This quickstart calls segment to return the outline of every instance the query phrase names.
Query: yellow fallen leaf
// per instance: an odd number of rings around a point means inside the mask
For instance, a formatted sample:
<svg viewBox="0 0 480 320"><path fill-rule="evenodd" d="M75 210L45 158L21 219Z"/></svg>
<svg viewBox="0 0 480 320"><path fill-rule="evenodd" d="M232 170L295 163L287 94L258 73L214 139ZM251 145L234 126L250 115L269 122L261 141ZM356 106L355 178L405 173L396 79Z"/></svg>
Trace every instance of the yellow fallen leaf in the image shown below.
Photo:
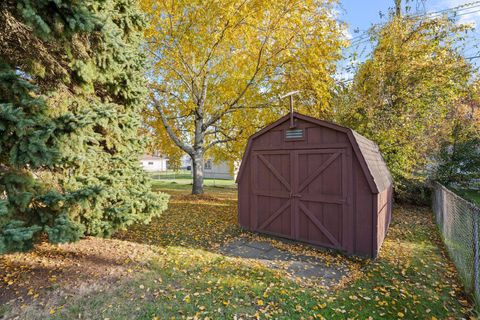
<svg viewBox="0 0 480 320"><path fill-rule="evenodd" d="M461 299L459 301L462 306L468 306L469 304L467 300Z"/></svg>

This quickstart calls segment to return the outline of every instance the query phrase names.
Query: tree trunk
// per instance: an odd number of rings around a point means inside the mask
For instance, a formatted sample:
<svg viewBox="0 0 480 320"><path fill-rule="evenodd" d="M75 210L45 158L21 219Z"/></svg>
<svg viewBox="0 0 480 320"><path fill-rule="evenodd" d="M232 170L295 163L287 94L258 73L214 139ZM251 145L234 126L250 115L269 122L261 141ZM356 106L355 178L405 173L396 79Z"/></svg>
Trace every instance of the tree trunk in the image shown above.
<svg viewBox="0 0 480 320"><path fill-rule="evenodd" d="M395 15L398 17L402 16L401 15L401 5L402 1L400 0L395 0ZM407 2L408 4L408 1Z"/></svg>
<svg viewBox="0 0 480 320"><path fill-rule="evenodd" d="M192 194L196 195L204 193L204 189L203 185L204 179L204 162L203 155L201 152L200 154L196 154L192 156L191 155L192 163L193 183L192 190Z"/></svg>

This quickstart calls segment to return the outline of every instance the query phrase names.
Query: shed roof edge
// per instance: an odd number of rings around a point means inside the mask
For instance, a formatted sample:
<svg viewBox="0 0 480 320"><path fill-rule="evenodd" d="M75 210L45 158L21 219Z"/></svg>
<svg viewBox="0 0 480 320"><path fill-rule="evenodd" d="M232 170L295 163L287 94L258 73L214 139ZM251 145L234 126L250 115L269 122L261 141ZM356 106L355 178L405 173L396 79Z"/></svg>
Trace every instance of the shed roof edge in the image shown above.
<svg viewBox="0 0 480 320"><path fill-rule="evenodd" d="M352 129L327 121L314 118L294 112L293 115L296 118L319 125L323 126L346 133L351 145L363 171L372 193L376 194L384 190L379 190L375 181L375 179L359 146L356 135L361 135ZM246 163L251 152L252 144L253 140L267 132L271 129L289 120L291 114L289 113L250 136L248 140L245 153L243 155L241 164L237 175L236 182L238 183L243 175L243 171L245 171ZM365 139L376 145L374 142L362 136Z"/></svg>

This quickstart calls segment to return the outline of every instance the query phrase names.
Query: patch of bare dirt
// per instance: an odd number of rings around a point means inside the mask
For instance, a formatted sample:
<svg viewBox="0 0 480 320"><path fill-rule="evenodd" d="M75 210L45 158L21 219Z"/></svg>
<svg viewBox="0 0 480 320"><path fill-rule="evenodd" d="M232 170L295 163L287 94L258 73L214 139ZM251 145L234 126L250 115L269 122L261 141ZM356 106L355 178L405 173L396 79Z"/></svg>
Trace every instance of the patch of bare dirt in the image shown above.
<svg viewBox="0 0 480 320"><path fill-rule="evenodd" d="M154 252L149 246L120 240L89 237L78 242L70 244L55 245L43 243L30 252L9 254L0 257L0 305L8 304L13 308L34 301L41 304L55 297L73 294L78 295L80 291L85 294L98 288L112 285L118 281L130 278L137 272L144 270Z"/></svg>

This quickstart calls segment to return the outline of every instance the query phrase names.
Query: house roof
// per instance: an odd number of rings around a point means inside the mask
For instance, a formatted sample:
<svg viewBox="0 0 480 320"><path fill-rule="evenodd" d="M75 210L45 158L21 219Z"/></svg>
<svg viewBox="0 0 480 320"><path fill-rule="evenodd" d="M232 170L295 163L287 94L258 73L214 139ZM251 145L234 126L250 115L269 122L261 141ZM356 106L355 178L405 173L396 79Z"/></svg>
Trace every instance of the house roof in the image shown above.
<svg viewBox="0 0 480 320"><path fill-rule="evenodd" d="M382 156L376 143L370 140L353 130L327 121L321 120L294 112L293 115L295 118L343 132L347 134L357 158L366 177L372 193L378 193L384 190L393 183L392 177ZM250 137L248 141L246 150L244 154L237 178L237 183L244 172L244 164L248 158L251 151L253 140L290 119L290 113L281 118L262 129Z"/></svg>

